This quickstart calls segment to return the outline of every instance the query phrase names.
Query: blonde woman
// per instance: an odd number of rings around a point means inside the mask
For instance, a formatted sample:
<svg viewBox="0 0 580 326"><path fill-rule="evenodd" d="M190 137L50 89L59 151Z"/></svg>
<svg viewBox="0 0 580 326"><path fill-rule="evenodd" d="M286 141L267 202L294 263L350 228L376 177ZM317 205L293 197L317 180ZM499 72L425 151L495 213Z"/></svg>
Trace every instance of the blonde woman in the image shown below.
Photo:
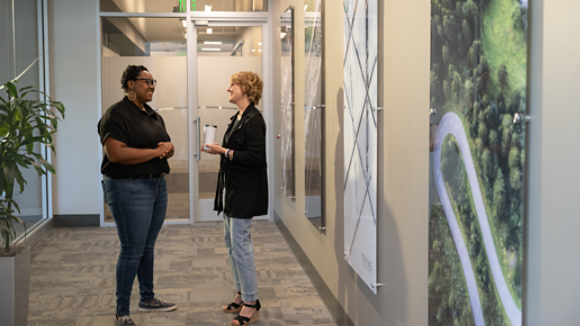
<svg viewBox="0 0 580 326"><path fill-rule="evenodd" d="M229 101L237 106L239 111L232 117L224 136L222 144L207 144L208 150L200 149L207 153L221 155L220 168L214 210L224 213L224 226L225 240L237 294L232 303L222 308L225 313L239 313L230 325L248 325L257 321L261 305L258 299L257 278L254 257L254 249L251 234L251 220L255 216L268 214L268 189L265 141L266 125L260 112L255 107L261 99L263 84L259 76L252 72L240 72L231 76L230 85L227 90L230 94Z"/></svg>

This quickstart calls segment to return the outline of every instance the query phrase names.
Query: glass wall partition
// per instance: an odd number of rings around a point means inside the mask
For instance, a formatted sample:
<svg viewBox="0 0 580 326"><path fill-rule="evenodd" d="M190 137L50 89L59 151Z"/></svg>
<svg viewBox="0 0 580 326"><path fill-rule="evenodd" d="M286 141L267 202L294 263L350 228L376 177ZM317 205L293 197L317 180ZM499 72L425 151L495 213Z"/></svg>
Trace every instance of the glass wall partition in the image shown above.
<svg viewBox="0 0 580 326"><path fill-rule="evenodd" d="M282 148L281 152L282 170L282 190L286 196L294 200L295 198L295 175L294 152L294 59L293 51L294 45L294 9L291 5L281 16L281 29L280 33L281 41L281 74L282 78L281 83L281 144Z"/></svg>
<svg viewBox="0 0 580 326"><path fill-rule="evenodd" d="M322 0L306 0L305 5L305 14L304 18L305 30L305 106L304 110L305 126L304 130L305 136L305 214L309 221L321 232L325 230L325 224L323 210L323 146L324 124L323 53Z"/></svg>
<svg viewBox="0 0 580 326"><path fill-rule="evenodd" d="M6 99L6 91L2 85L9 81L17 81L16 87L20 88L33 85L38 86L39 90L45 91L44 63L45 59L43 55L44 39L44 33L43 26L44 14L42 6L37 0L0 0L0 92L2 97ZM16 241L24 234L25 227L29 232L44 219L48 218L47 183L47 176L39 177L35 169L21 169L23 177L27 182L26 187L22 193L17 185L13 197L20 207L20 214L16 215L25 223L15 225L17 232ZM46 150L44 146L36 145L33 151L46 157ZM27 99L35 100L40 98L38 93L32 92L27 95Z"/></svg>
<svg viewBox="0 0 580 326"><path fill-rule="evenodd" d="M120 81L123 72L128 65L144 65L157 81L153 100L148 103L163 119L175 149L175 155L168 161L172 172L166 176L169 198L166 221L189 221L189 160L187 66L187 51L185 30L182 18L101 17L102 42L101 75L102 110L103 114L109 107L123 98L124 94ZM105 203L105 222L113 222L112 216Z"/></svg>

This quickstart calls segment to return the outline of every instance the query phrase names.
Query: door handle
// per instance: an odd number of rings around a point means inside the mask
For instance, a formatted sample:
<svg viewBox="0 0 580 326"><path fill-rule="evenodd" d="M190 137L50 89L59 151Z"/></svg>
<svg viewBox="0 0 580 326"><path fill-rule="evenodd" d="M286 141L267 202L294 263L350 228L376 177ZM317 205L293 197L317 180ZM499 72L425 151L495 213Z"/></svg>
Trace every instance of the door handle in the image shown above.
<svg viewBox="0 0 580 326"><path fill-rule="evenodd" d="M196 141L197 147L196 145L197 150L197 154L195 154L198 162L200 159L200 127L199 129L200 123L200 117L197 117L194 123L196 123Z"/></svg>

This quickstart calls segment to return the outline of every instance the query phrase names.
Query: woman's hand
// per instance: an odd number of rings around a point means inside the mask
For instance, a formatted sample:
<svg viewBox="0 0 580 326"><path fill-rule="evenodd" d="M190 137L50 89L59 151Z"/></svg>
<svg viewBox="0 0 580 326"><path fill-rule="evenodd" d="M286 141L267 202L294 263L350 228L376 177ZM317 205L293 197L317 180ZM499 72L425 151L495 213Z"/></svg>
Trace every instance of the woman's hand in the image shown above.
<svg viewBox="0 0 580 326"><path fill-rule="evenodd" d="M170 158L174 153L174 146L169 142L159 142L156 150L160 153L159 156L160 159L166 158Z"/></svg>
<svg viewBox="0 0 580 326"><path fill-rule="evenodd" d="M207 144L209 145L206 145L202 143L202 145L200 149L200 151L211 154L225 154L226 150L226 149L220 146L219 144L215 143L213 145ZM208 147L209 149L210 150L206 150L205 147Z"/></svg>

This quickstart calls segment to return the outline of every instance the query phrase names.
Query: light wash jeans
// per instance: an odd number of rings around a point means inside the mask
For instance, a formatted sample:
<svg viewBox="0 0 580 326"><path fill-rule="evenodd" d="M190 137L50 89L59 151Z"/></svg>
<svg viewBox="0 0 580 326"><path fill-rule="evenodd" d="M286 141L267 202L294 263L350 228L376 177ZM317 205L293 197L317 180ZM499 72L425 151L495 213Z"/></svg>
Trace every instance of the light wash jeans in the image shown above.
<svg viewBox="0 0 580 326"><path fill-rule="evenodd" d="M114 179L104 176L103 187L106 202L109 206L114 217L121 246L116 269L116 278L117 314L121 316L129 314L130 299L135 276L138 277L141 301L146 302L151 301L154 297L153 286L154 249L155 243L164 221L168 202L166 182L163 177L156 179L140 179L136 178L122 179Z"/></svg>
<svg viewBox="0 0 580 326"><path fill-rule="evenodd" d="M257 279L254 256L254 248L251 236L251 226L252 218L241 218L229 217L224 215L224 236L235 285L235 289L242 292L242 300L246 302L258 300Z"/></svg>

